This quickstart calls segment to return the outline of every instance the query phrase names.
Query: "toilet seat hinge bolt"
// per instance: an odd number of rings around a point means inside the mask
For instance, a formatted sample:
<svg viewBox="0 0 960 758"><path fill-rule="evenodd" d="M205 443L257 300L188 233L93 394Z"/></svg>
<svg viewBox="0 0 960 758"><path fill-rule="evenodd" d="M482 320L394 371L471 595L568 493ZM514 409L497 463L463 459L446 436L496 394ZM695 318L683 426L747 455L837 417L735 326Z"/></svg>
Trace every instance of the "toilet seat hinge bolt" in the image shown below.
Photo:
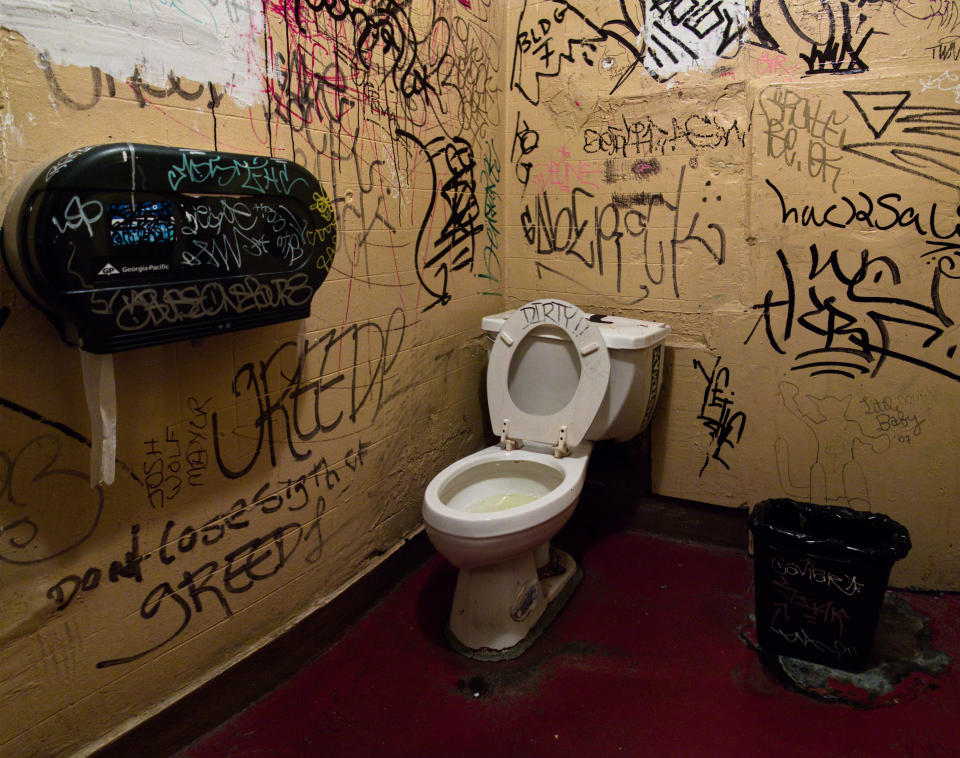
<svg viewBox="0 0 960 758"><path fill-rule="evenodd" d="M567 426L561 426L560 429L558 442L554 447L554 458L561 458L569 455L571 451L566 442L567 430Z"/></svg>
<svg viewBox="0 0 960 758"><path fill-rule="evenodd" d="M504 419L501 427L500 438L500 446L507 450L512 450L522 448L523 446L522 440L514 439L509 436L509 419Z"/></svg>

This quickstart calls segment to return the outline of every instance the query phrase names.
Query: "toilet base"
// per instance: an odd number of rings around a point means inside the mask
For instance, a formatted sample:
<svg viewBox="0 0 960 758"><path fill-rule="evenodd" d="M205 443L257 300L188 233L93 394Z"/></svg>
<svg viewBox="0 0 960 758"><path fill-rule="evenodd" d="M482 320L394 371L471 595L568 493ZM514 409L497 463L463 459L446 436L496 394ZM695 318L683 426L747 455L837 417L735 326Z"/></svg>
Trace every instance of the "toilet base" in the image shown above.
<svg viewBox="0 0 960 758"><path fill-rule="evenodd" d="M497 564L460 570L449 622L445 632L448 641L458 653L476 660L492 661L513 659L525 652L550 624L565 605L582 578L582 571L568 553L544 544L540 549ZM538 568L537 557L548 556Z"/></svg>

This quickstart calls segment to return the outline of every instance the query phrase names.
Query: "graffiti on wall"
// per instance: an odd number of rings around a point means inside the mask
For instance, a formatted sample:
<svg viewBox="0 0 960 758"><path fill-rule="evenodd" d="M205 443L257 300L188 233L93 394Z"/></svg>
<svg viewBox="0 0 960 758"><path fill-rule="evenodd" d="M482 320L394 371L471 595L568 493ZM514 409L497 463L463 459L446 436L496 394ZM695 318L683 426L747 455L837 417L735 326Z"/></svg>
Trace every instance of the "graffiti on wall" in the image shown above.
<svg viewBox="0 0 960 758"><path fill-rule="evenodd" d="M340 431L345 422L355 425L360 421L375 420L383 401L385 385L403 344L406 326L404 312L397 307L384 324L372 321L326 331L319 339L307 341L302 358L297 356L296 341L285 341L263 360L246 362L237 371L232 382L232 395L251 407L254 414L249 423L241 422L232 434L256 440L252 451L238 463L231 462L223 449L224 425L217 410L209 415L214 460L221 475L229 479L238 479L250 472L264 455L275 468L283 451L296 461L305 461L314 455L309 443L324 435ZM306 365L315 361L318 365L313 378L307 376Z"/></svg>
<svg viewBox="0 0 960 758"><path fill-rule="evenodd" d="M831 374L852 378L862 375L876 376L887 360L900 361L958 381L957 332L953 315L953 282L960 278L955 270L960 242L960 223L955 222L955 204L947 211L934 202L915 207L898 193L845 195L827 206L807 204L800 208L791 205L778 185L767 178L766 183L778 199L781 224L809 232L824 227L832 229L872 229L878 234L894 230L905 230L924 246L924 251L900 262L890 255L874 253L865 248L827 247L814 242L803 252L781 248L774 253L783 277L783 288L767 290L762 302L752 305L761 314L745 342L749 342L762 324L769 346L778 353L793 355L793 370L809 372L811 376ZM924 300L911 294L918 290L927 294ZM919 289L915 281L922 275L925 284Z"/></svg>
<svg viewBox="0 0 960 758"><path fill-rule="evenodd" d="M677 265L682 251L715 265L722 265L726 258L726 237L723 225L716 221L702 222L699 210L692 210L684 190L686 166L681 166L674 189L666 195L660 192L621 193L611 195L608 200L580 186L574 187L566 198L554 199L545 190L523 205L520 218L526 244L538 255L534 265L541 280L550 274L599 291L603 281L610 281L617 293L627 293L635 304L647 297L653 287L662 285L675 297L680 296L681 288ZM634 276L625 274L625 262L638 260L643 264Z"/></svg>
<svg viewBox="0 0 960 758"><path fill-rule="evenodd" d="M910 90L848 90L843 92L854 106L869 134L869 139L862 141L851 139L843 144L842 150L899 171L928 180L953 189L960 189L960 135L960 108L915 104L914 92ZM947 71L920 79L920 96L929 90L954 93L954 101L960 105L960 77Z"/></svg>
<svg viewBox="0 0 960 758"><path fill-rule="evenodd" d="M429 167L432 181L426 210L420 223L417 240L416 272L422 288L431 300L422 308L425 312L436 305L445 305L451 301L451 276L461 270L473 271L475 258L476 238L483 229L480 219L480 209L476 194L476 162L471 144L462 138L437 137L425 144L413 134L399 129L396 135L422 155Z"/></svg>
<svg viewBox="0 0 960 758"><path fill-rule="evenodd" d="M34 437L19 447L0 449L0 561L15 564L33 564L45 561L68 552L85 541L97 527L104 507L104 490L102 486L89 488L89 473L76 469L64 461L64 446L77 447L77 441L52 430Z"/></svg>
<svg viewBox="0 0 960 758"><path fill-rule="evenodd" d="M0 561L14 566L43 561L52 573L41 593L48 607L73 620L113 596L125 605L116 652L93 663L107 670L151 657L244 608L259 591L295 576L321 560L328 516L347 501L363 470L383 406L396 391L398 356L413 345L409 330L423 311L436 313L458 296L503 292L504 177L508 172L497 135L501 124L500 46L490 1L418 4L383 0L370 4L290 0L222 3L201 1L157 5L148 24L130 20L126 47L102 44L104 55L88 54L87 8L76 4L74 23L52 24L62 36L73 30L70 59L51 53L23 20L0 11L0 19L36 44L38 96L64 119L125 112L183 145L211 139L213 148L290 159L322 178L331 195L310 206L341 233L322 273L345 283L340 320L320 325L302 344L289 339L259 346L237 361L228 389L234 407L206 391L180 397L181 417L161 419L130 448L129 484L121 500L111 489L89 488L83 464L91 443L58 424L0 447ZM305 302L300 266L305 245L322 242L327 229L296 224L281 210L226 194L199 202L189 215L166 224L163 205L94 206L80 199L56 219L63 233L99 235L106 224L114 244L126 248L190 238L178 265L202 272L231 272L262 255L267 239L292 270L265 287L242 281L226 290L213 282L103 294L95 306L127 332L180 323L221 308L242 312L276 302ZM196 179L205 166L188 162L170 172L171 188ZM49 168L51 179L85 151L82 145ZM217 496L228 482L248 492L231 504ZM34 3L33 13L49 22L48 4ZM104 551L106 522L116 540ZM282 181L262 173L245 181ZM151 29L149 52L138 36ZM260 191L289 192L277 183ZM57 521L66 507L73 517Z"/></svg>
<svg viewBox="0 0 960 758"><path fill-rule="evenodd" d="M528 4L525 0L518 19L510 86L534 106L540 103L541 81L558 77L565 66L582 64L593 68L599 61L598 50L607 43L619 45L631 61L610 90L612 95L640 65L643 59L642 20L633 19L624 3L617 7L620 14L611 19L597 22L590 19L577 5L566 0L550 0L544 3Z"/></svg>
<svg viewBox="0 0 960 758"><path fill-rule="evenodd" d="M873 15L882 12L882 3L857 2L853 0L827 0L817 4L791 3L784 0L754 0L748 24L751 34L748 42L765 50L785 53L789 46L795 45L802 51L797 54L805 68L804 75L809 76L819 74L859 74L869 70L866 51L876 31L870 24ZM787 28L773 36L770 28ZM894 3L898 8L908 4Z"/></svg>
<svg viewBox="0 0 960 758"><path fill-rule="evenodd" d="M646 0L644 31L646 45L645 68L657 80L668 79L676 74L698 68L711 70L722 57L732 57L739 52L739 41L747 23L746 0L707 0L703 2L684 0Z"/></svg>
<svg viewBox="0 0 960 758"><path fill-rule="evenodd" d="M38 80L67 120L126 102L133 113L187 139L212 139L214 147L286 157L306 167L332 189L325 209L342 233L328 273L341 282L335 317L308 338L301 358L292 339L257 348L229 369L236 416L203 392L187 396L181 419L158 419L156 429L136 439L134 472L143 516L124 522L118 554L79 559L49 578L45 601L64 614L81 613L81 599L133 588L123 647L96 664L108 669L139 661L242 609L251 596L319 561L331 513L358 475L403 352L417 343L410 331L416 318L434 318L463 293L502 294L508 248L526 249L542 287L610 297L633 307L656 296L668 311L678 299L696 300L736 250L732 203L714 174L746 166L751 128L761 170L782 169L754 178L780 229L796 242L767 250L774 278L761 281L749 343L788 357L797 383L781 383L776 400L785 428L803 429L816 454L783 433L772 452L784 491L798 498L867 505L870 457L923 442L931 414L879 388L857 401L807 387L813 377L882 377L881 366L897 362L952 381L958 379L955 298L960 229L949 202L914 199L895 185L856 186L864 161L953 191L958 185L955 129L960 109L931 105L960 92L955 4L825 2L807 6L775 0L609 4L598 7L560 0L518 8L509 86L524 108L506 115L498 37L488 2L289 0L228 4L197 0L178 26L206 35L200 11L257 39L239 67L220 72L232 52L198 71L169 64L158 74L148 54L115 62L84 58L79 76L60 59L38 52ZM101 525L110 494L75 486L86 445L47 429L7 445L0 456L0 559L10 564L70 555ZM629 94L626 84L652 88L687 71L712 69L711 86L739 85L744 72L782 79L760 90L752 124L740 109L672 103L662 108L617 104L558 143L543 127L543 98L569 77L605 77L608 93ZM270 298L300 300L299 280L286 279L267 289L141 291L100 305L132 330L180 320L221 301L249 308ZM748 444L746 413L728 367L720 360L695 363L704 391L695 422L706 445L700 476L737 466L737 451ZM934 33L924 50L943 70L893 88L851 83L834 98L799 83L866 73L882 40L881 12ZM229 268L258 251L261 240L220 239L222 220L253 211L223 197L190 220L218 235L216 244L189 250L183 265ZM57 532L36 490L70 493L76 514L69 531ZM83 234L104 217L81 203L57 221ZM915 237L916 250L890 255L882 242L892 233ZM232 503L217 502L213 492L225 481L247 491ZM868 232L878 241L866 250L844 244L846 232ZM208 62L220 42L187 33L178 48L199 41ZM121 241L142 233L121 220L115 230ZM243 118L224 119L224 109L249 102ZM733 65L746 49L756 56L751 69ZM261 226L277 227L280 219L258 208ZM186 14L187 4L171 3L162 12ZM288 243L282 253L293 262L300 248ZM202 493L203 508L180 509ZM234 77L258 70L254 85Z"/></svg>
<svg viewBox="0 0 960 758"><path fill-rule="evenodd" d="M485 243L481 256L481 260L476 276L483 281L482 294L491 295L502 293L503 268L500 258L501 220L501 192L502 168L494 140L490 138L484 145L483 161L480 179L483 192Z"/></svg>
<svg viewBox="0 0 960 758"><path fill-rule="evenodd" d="M227 478L245 478L262 459L275 473L256 483L249 495L194 524L177 519L129 526L128 551L111 559L67 573L46 589L46 596L56 610L65 611L81 596L139 583L147 587L135 618L165 631L141 635L149 639L163 638L147 648L96 663L101 668L131 663L170 643L206 611L232 616L242 595L290 566L315 564L323 552L321 520L328 507L334 506L363 466L370 443L354 436L371 425L384 399L384 386L403 343L404 315L399 308L382 324L372 321L330 331L309 343L298 358L295 342L285 342L264 360L243 364L231 384L238 397L252 401L259 412L250 424L241 419L230 433L257 440L243 466L227 463L223 449L224 424L208 399L188 398L190 417L183 436L175 427L145 441L141 486L149 506L160 509L176 501L188 487L205 487L214 471ZM45 561L71 550L90 536L102 515L107 489L87 487L88 474L65 466L60 460L64 434L51 432L36 437L16 452L0 452L2 512L0 560L18 564ZM343 454L332 459L307 445L325 433L339 439ZM300 467L277 469L281 445ZM306 365L318 366L319 379L306 380ZM63 519L65 507L73 514Z"/></svg>
<svg viewBox="0 0 960 758"><path fill-rule="evenodd" d="M694 358L693 365L700 373L705 383L702 400L697 418L708 432L710 440L699 474L701 477L711 461L715 461L729 470L730 466L724 456L736 447L742 437L746 427L747 417L744 411L735 409L735 392L730 385L731 381L731 373L727 366L722 365L722 358L718 355L710 367Z"/></svg>
<svg viewBox="0 0 960 758"><path fill-rule="evenodd" d="M354 248L345 248L348 276L364 278L371 266L366 249L384 234L399 272L401 255L412 254L426 309L451 302L455 279L466 285L476 275L477 239L485 227L477 192L479 169L475 152L499 119L498 57L487 53L498 45L487 28L431 5L428 18L414 20L407 5L389 0L370 9L333 2L306 3L275 0L267 4L268 18L282 21L283 37L268 32L265 44L277 76L268 80L266 143L272 151L274 134L285 128L293 141L309 151L303 158L320 173L332 172L333 197L340 223L352 226L356 217L364 231ZM439 192L441 199L420 218L420 234L413 248L394 239L404 210L414 201L418 189L428 198ZM417 185L416 175L425 168L431 176L431 186ZM385 143L372 156L366 141Z"/></svg>
<svg viewBox="0 0 960 758"><path fill-rule="evenodd" d="M295 559L302 564L316 563L322 553L321 518L327 508L327 498L334 499L348 486L351 478L364 464L364 452L368 445L361 441L347 449L338 468L321 458L298 475L275 483L266 481L248 498L239 499L228 509L197 525L168 520L156 535L143 535L140 523L130 527L130 550L105 566L91 566L78 573L64 576L48 588L46 595L59 612L69 607L79 594L99 593L116 585L132 583L147 585L159 578L168 577L145 592L133 624L146 623L151 631L136 636L161 639L147 648L97 662L98 669L131 663L169 644L206 611L228 617L234 614L238 598L279 573Z"/></svg>
<svg viewBox="0 0 960 758"><path fill-rule="evenodd" d="M406 5L389 0L372 9L335 3L276 0L264 4L266 23L262 47L246 49L245 55L267 71L251 110L251 136L270 154L284 155L282 131L294 145L292 158L322 176L330 175L338 226L352 228L358 218L364 233L355 247L341 237L337 247L340 270L352 277L369 278L371 269L367 246L383 247L380 236L387 232L389 249L400 271L402 255L415 258L429 305L449 303L451 275L461 274L465 285L474 274L475 251L456 250L451 261L437 262L434 241L424 237L422 250L395 238L404 205L411 204L419 187L410 180L418 168L451 155L444 168L453 174L453 186L443 178L438 179L453 203L447 238L457 238L465 189L480 179L477 159L464 160L464 150L475 150L499 120L498 56L488 54L500 44L489 29L474 20L489 10L481 3L465 17L445 14L434 6L432 19L415 21ZM89 87L81 92L71 77L71 90L61 84L57 63L41 52L38 59L55 102L73 110L90 110L105 98L116 99L121 88L131 90L141 108L149 108L181 127L177 106L199 104L210 112L215 149L243 149L234 136L226 139L217 133L217 111L225 95L237 95L216 68L196 79L207 84L184 84L188 71L171 66L159 81L141 60L120 68L91 64ZM399 132L422 136L426 129L463 144L451 151L439 135L426 139L436 150L405 149ZM472 238L484 230L482 217L466 236ZM381 142L371 157L368 140ZM263 29L263 14L252 28Z"/></svg>
<svg viewBox="0 0 960 758"><path fill-rule="evenodd" d="M818 98L812 98L783 85L771 85L760 91L758 98L761 127L765 141L766 157L781 162L785 167L795 170L799 176L817 180L835 190L842 171L843 151L847 149L845 124L849 116Z"/></svg>

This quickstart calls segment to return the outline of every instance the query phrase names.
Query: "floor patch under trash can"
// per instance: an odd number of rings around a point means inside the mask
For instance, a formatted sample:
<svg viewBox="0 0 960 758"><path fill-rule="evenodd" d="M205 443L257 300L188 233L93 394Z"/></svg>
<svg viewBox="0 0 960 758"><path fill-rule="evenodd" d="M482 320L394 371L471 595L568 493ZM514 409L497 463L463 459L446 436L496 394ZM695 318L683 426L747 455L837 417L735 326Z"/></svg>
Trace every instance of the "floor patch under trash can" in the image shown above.
<svg viewBox="0 0 960 758"><path fill-rule="evenodd" d="M868 662L892 563L904 557L911 547L908 532L903 526L884 515L831 506L822 506L782 499L759 502L749 517L754 540L756 628L759 645L767 651L853 672L864 668Z"/></svg>
<svg viewBox="0 0 960 758"><path fill-rule="evenodd" d="M792 657L768 653L759 647L754 623L745 623L740 629L740 635L745 644L760 653L766 668L790 688L819 700L843 704L863 709L881 708L914 701L930 690L936 690L949 673L951 659L946 653L933 649L931 642L932 634L929 619L917 611L902 597L894 593L888 593L883 604L875 640L874 651L866 668L860 672L850 672Z"/></svg>

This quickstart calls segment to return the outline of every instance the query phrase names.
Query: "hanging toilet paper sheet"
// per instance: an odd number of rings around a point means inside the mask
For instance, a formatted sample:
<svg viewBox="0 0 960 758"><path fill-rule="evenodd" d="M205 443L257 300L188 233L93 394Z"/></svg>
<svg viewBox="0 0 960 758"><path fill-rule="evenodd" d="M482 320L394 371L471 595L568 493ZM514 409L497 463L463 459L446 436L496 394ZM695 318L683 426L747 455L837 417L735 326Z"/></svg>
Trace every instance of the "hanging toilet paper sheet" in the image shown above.
<svg viewBox="0 0 960 758"><path fill-rule="evenodd" d="M117 415L114 367L112 355L90 353L81 349L80 353L85 393L91 424L91 458L90 481L92 487L102 484L110 485L114 482L116 451L116 423Z"/></svg>

